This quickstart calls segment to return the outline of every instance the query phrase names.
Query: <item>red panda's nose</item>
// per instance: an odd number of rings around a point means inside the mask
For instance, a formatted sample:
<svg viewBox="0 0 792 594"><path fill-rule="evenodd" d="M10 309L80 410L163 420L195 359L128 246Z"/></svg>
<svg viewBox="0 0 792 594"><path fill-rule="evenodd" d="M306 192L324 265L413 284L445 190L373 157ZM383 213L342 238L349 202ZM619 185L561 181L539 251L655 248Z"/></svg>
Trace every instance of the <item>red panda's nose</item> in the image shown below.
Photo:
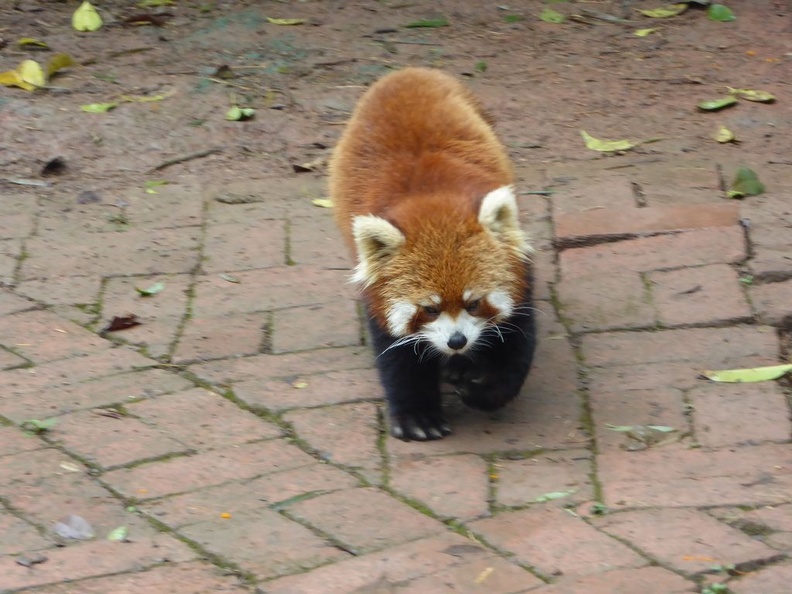
<svg viewBox="0 0 792 594"><path fill-rule="evenodd" d="M467 343L467 339L465 335L458 331L455 331L448 340L447 345L450 349L459 350L463 348Z"/></svg>

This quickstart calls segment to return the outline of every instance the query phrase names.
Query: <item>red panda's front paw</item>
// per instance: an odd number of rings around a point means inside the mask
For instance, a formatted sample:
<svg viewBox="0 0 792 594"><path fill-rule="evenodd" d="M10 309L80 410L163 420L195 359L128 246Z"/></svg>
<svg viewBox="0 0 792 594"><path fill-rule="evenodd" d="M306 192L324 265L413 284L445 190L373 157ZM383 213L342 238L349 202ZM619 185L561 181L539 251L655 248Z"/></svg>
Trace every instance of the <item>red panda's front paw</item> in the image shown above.
<svg viewBox="0 0 792 594"><path fill-rule="evenodd" d="M443 418L441 413L419 412L414 413L390 415L390 431L392 436L405 441L419 441L436 440L441 439L452 432L451 428Z"/></svg>

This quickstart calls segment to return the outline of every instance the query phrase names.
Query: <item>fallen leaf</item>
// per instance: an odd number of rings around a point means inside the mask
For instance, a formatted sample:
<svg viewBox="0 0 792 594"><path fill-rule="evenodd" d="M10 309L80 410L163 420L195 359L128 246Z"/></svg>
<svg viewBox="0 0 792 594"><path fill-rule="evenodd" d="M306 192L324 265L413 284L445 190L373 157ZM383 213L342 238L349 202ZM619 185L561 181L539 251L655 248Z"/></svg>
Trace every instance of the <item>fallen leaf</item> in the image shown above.
<svg viewBox="0 0 792 594"><path fill-rule="evenodd" d="M437 28L442 27L449 26L449 22L444 18L439 18L435 19L428 19L416 21L404 25L405 28Z"/></svg>
<svg viewBox="0 0 792 594"><path fill-rule="evenodd" d="M177 92L175 88L163 93L155 95L144 95L140 96L130 95L121 95L120 99L126 102L139 102L143 103L154 102L158 102L172 96Z"/></svg>
<svg viewBox="0 0 792 594"><path fill-rule="evenodd" d="M307 381L301 380L297 380L292 383L292 387L296 388L297 389L302 389L308 386L309 385Z"/></svg>
<svg viewBox="0 0 792 594"><path fill-rule="evenodd" d="M573 489L569 491L556 492L552 492L546 493L532 500L532 502L537 503L541 503L559 499L563 498L575 493L578 489Z"/></svg>
<svg viewBox="0 0 792 594"><path fill-rule="evenodd" d="M1 73L0 74L0 84L11 87L12 86L18 87L30 92L34 91L36 87L24 81L17 70L11 70Z"/></svg>
<svg viewBox="0 0 792 594"><path fill-rule="evenodd" d="M503 20L508 23L515 23L523 20L523 16L516 14L511 14L509 15L505 15L503 16Z"/></svg>
<svg viewBox="0 0 792 594"><path fill-rule="evenodd" d="M125 316L114 316L107 326L103 329L102 329L100 333L112 332L127 329L141 325L142 323L136 314L130 314Z"/></svg>
<svg viewBox="0 0 792 594"><path fill-rule="evenodd" d="M235 105L227 111L225 115L225 119L231 121L243 121L251 118L255 113L255 109L251 108L241 108Z"/></svg>
<svg viewBox="0 0 792 594"><path fill-rule="evenodd" d="M627 151L642 143L625 140L604 140L598 139L588 134L585 130L581 130L581 135L584 139L585 145L588 149L603 152Z"/></svg>
<svg viewBox="0 0 792 594"><path fill-rule="evenodd" d="M36 87L42 87L46 85L46 76L40 64L33 60L27 59L21 63L17 70L21 79L27 83Z"/></svg>
<svg viewBox="0 0 792 594"><path fill-rule="evenodd" d="M126 541L128 536L128 528L125 526L121 526L112 530L107 536L107 540L113 541L122 542Z"/></svg>
<svg viewBox="0 0 792 594"><path fill-rule="evenodd" d="M69 462L63 462L59 464L60 468L69 472L82 472L82 469L77 465L73 463Z"/></svg>
<svg viewBox="0 0 792 594"><path fill-rule="evenodd" d="M689 6L685 3L676 3L653 9L642 9L638 11L644 15L651 18L667 18L679 15L686 11Z"/></svg>
<svg viewBox="0 0 792 594"><path fill-rule="evenodd" d="M727 87L730 95L735 96L750 101L768 103L774 102L776 97L767 91L748 89L742 89Z"/></svg>
<svg viewBox="0 0 792 594"><path fill-rule="evenodd" d="M731 9L721 4L711 4L707 10L707 17L711 20L721 22L728 22L736 20L736 17Z"/></svg>
<svg viewBox="0 0 792 594"><path fill-rule="evenodd" d="M481 572L474 580L474 584L482 584L494 571L494 567L489 566L482 570Z"/></svg>
<svg viewBox="0 0 792 594"><path fill-rule="evenodd" d="M53 528L53 532L57 535L65 539L84 540L88 540L94 537L94 531L91 525L85 519L78 515L70 514L57 522Z"/></svg>
<svg viewBox="0 0 792 594"><path fill-rule="evenodd" d="M89 2L85 0L72 15L72 25L75 30L83 32L88 32L95 31L101 28L103 24L102 19L95 7Z"/></svg>
<svg viewBox="0 0 792 594"><path fill-rule="evenodd" d="M150 194L158 194L156 188L169 184L169 181L165 180L148 180L144 182L144 189L145 193Z"/></svg>
<svg viewBox="0 0 792 594"><path fill-rule="evenodd" d="M58 175L64 172L67 168L66 162L63 157L55 157L47 162L41 170L41 175L45 177L51 175Z"/></svg>
<svg viewBox="0 0 792 594"><path fill-rule="evenodd" d="M478 61L474 66L474 71L482 73L486 72L487 68L487 63L483 61Z"/></svg>
<svg viewBox="0 0 792 594"><path fill-rule="evenodd" d="M58 423L58 419L53 417L45 420L33 419L24 420L20 424L21 429L37 434L43 433L49 430Z"/></svg>
<svg viewBox="0 0 792 594"><path fill-rule="evenodd" d="M737 369L713 371L703 371L702 374L706 378L716 382L733 383L750 383L775 380L792 371L792 364L783 364L781 365L753 368Z"/></svg>
<svg viewBox="0 0 792 594"><path fill-rule="evenodd" d="M59 53L52 56L49 61L47 67L47 78L52 77L57 72L64 68L70 67L75 64L73 59L69 54Z"/></svg>
<svg viewBox="0 0 792 594"><path fill-rule="evenodd" d="M231 275L225 274L219 274L220 278L228 282L239 284L241 281L237 278Z"/></svg>
<svg viewBox="0 0 792 594"><path fill-rule="evenodd" d="M765 190L765 186L758 178L755 172L749 168L745 167L741 167L738 171L732 184L731 188L727 193L728 197L733 198L741 198L747 196L761 195Z"/></svg>
<svg viewBox="0 0 792 594"><path fill-rule="evenodd" d="M725 126L721 125L713 137L717 142L722 143L727 143L736 141L736 138L733 132Z"/></svg>
<svg viewBox="0 0 792 594"><path fill-rule="evenodd" d="M552 9L548 8L544 8L539 15L540 20L545 22L558 24L562 23L567 19L564 15Z"/></svg>
<svg viewBox="0 0 792 594"><path fill-rule="evenodd" d="M25 37L20 39L16 42L20 47L33 48L40 48L45 49L49 48L48 44L44 42L37 39Z"/></svg>
<svg viewBox="0 0 792 594"><path fill-rule="evenodd" d="M272 24L276 25L285 26L289 26L300 25L305 23L308 21L305 19L279 19L275 18L267 17L267 21Z"/></svg>
<svg viewBox="0 0 792 594"><path fill-rule="evenodd" d="M638 37L646 37L652 33L653 33L659 30L658 28L642 28L644 29L639 29L634 32L634 35Z"/></svg>
<svg viewBox="0 0 792 594"><path fill-rule="evenodd" d="M698 109L705 111L716 111L728 107L737 103L737 99L733 96L728 96L720 99L703 101L697 104Z"/></svg>
<svg viewBox="0 0 792 594"><path fill-rule="evenodd" d="M316 206L323 208L332 208L333 204L331 200L327 198L317 198L311 200L311 203Z"/></svg>
<svg viewBox="0 0 792 594"><path fill-rule="evenodd" d="M90 113L105 113L117 107L119 103L115 102L110 102L106 103L95 103L82 105L80 108L82 111Z"/></svg>
<svg viewBox="0 0 792 594"><path fill-rule="evenodd" d="M137 4L138 7L145 8L160 7L164 6L173 5L174 0L140 0Z"/></svg>
<svg viewBox="0 0 792 594"><path fill-rule="evenodd" d="M147 297L155 295L163 291L166 286L164 282L160 281L148 287L149 288L141 289L135 286L135 289L141 297Z"/></svg>

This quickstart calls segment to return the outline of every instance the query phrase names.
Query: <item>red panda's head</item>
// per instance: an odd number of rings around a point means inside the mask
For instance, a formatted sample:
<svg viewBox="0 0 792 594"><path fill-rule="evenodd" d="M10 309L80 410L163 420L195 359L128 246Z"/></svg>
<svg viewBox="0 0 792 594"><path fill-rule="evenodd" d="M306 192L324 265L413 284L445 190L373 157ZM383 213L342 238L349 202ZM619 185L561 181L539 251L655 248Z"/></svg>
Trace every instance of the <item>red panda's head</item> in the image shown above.
<svg viewBox="0 0 792 594"><path fill-rule="evenodd" d="M496 326L517 312L525 287L525 265L531 249L518 223L518 213L513 189L508 185L486 193L476 211L467 202L440 195L424 196L406 202L387 213L388 219L372 215L356 216L353 221L353 233L359 260L353 279L363 284L369 300L371 312L382 326L405 343L426 342L438 352L448 355L461 354L501 338L501 329Z"/></svg>

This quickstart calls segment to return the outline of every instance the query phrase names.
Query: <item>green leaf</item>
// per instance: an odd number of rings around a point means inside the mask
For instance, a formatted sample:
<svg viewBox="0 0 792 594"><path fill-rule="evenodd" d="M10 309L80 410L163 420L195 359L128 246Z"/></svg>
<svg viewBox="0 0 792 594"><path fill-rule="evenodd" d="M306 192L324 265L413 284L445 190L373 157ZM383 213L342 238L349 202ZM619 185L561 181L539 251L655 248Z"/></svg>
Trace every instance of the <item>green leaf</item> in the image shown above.
<svg viewBox="0 0 792 594"><path fill-rule="evenodd" d="M792 364L783 364L781 365L753 368L737 369L714 371L703 371L702 375L710 380L718 382L735 383L750 383L775 380L792 371Z"/></svg>
<svg viewBox="0 0 792 594"><path fill-rule="evenodd" d="M128 532L128 528L125 526L121 526L112 530L107 536L107 540L121 542L127 541Z"/></svg>
<svg viewBox="0 0 792 594"><path fill-rule="evenodd" d="M107 103L100 103L86 104L81 106L80 109L85 112L92 113L105 113L117 107L119 103L113 102Z"/></svg>
<svg viewBox="0 0 792 594"><path fill-rule="evenodd" d="M729 129L722 125L721 125L713 137L717 142L722 143L727 143L732 142L737 140L733 132Z"/></svg>
<svg viewBox="0 0 792 594"><path fill-rule="evenodd" d="M770 103L775 101L775 96L766 91L749 89L742 89L727 87L731 96L735 96L750 101L757 102Z"/></svg>
<svg viewBox="0 0 792 594"><path fill-rule="evenodd" d="M736 17L731 9L721 4L711 4L707 10L707 15L710 20L721 22L728 22L736 20Z"/></svg>
<svg viewBox="0 0 792 594"><path fill-rule="evenodd" d="M623 426L625 425L618 426L614 425L606 424L606 428L613 431L618 432L628 432L632 430L634 426Z"/></svg>
<svg viewBox="0 0 792 594"><path fill-rule="evenodd" d="M665 433L673 432L677 430L673 427L667 426L651 425L647 425L648 428L658 432Z"/></svg>
<svg viewBox="0 0 792 594"><path fill-rule="evenodd" d="M45 420L33 419L23 420L20 426L23 430L30 431L37 434L43 433L54 427L58 422L57 418L53 417Z"/></svg>
<svg viewBox="0 0 792 594"><path fill-rule="evenodd" d="M135 286L135 289L141 297L147 297L155 295L163 291L166 286L164 282L160 281L145 289L141 289Z"/></svg>
<svg viewBox="0 0 792 594"><path fill-rule="evenodd" d="M241 121L249 119L255 114L255 109L251 108L241 108L238 106L234 105L226 112L225 119L231 121Z"/></svg>
<svg viewBox="0 0 792 594"><path fill-rule="evenodd" d="M484 61L480 61L475 64L474 69L476 72L480 72L482 73L486 72L487 68L487 63Z"/></svg>
<svg viewBox="0 0 792 594"><path fill-rule="evenodd" d="M404 25L405 28L433 28L444 27L449 26L449 22L444 18L440 18L436 19L428 19L416 21Z"/></svg>
<svg viewBox="0 0 792 594"><path fill-rule="evenodd" d="M658 28L642 28L644 29L639 29L634 32L634 35L638 37L646 37L652 33L658 31Z"/></svg>
<svg viewBox="0 0 792 594"><path fill-rule="evenodd" d="M541 503L559 499L563 498L575 493L578 489L573 489L573 490L561 492L552 492L546 493L532 500L532 502Z"/></svg>
<svg viewBox="0 0 792 594"><path fill-rule="evenodd" d="M731 188L726 194L731 198L741 198L747 196L752 196L764 193L765 187L754 171L746 167L741 167L738 171L732 184Z"/></svg>
<svg viewBox="0 0 792 594"><path fill-rule="evenodd" d="M37 39L26 37L18 39L17 44L21 47L49 49L48 44L44 42Z"/></svg>
<svg viewBox="0 0 792 594"><path fill-rule="evenodd" d="M524 17L520 15L516 14L512 14L508 15L503 15L503 20L508 23L514 23L522 21Z"/></svg>
<svg viewBox="0 0 792 594"><path fill-rule="evenodd" d="M705 111L717 111L733 105L737 103L737 99L733 96L728 96L720 99L703 101L697 104L698 109Z"/></svg>
<svg viewBox="0 0 792 594"><path fill-rule="evenodd" d="M598 139L588 134L585 130L581 130L581 135L583 138L587 148L600 152L608 152L625 151L635 147L641 143L627 140L604 140Z"/></svg>
<svg viewBox="0 0 792 594"><path fill-rule="evenodd" d="M96 31L102 27L103 22L101 17L94 6L85 0L72 15L72 25L75 30L85 32Z"/></svg>
<svg viewBox="0 0 792 594"><path fill-rule="evenodd" d="M150 194L158 194L156 188L169 184L169 180L148 180L144 182L144 189L145 193Z"/></svg>
<svg viewBox="0 0 792 594"><path fill-rule="evenodd" d="M564 15L552 9L548 8L544 8L539 16L540 20L545 22L558 24L562 23L567 19Z"/></svg>
<svg viewBox="0 0 792 594"><path fill-rule="evenodd" d="M687 10L688 6L686 3L677 3L653 9L645 9L639 10L643 15L652 18L668 18L679 15Z"/></svg>

